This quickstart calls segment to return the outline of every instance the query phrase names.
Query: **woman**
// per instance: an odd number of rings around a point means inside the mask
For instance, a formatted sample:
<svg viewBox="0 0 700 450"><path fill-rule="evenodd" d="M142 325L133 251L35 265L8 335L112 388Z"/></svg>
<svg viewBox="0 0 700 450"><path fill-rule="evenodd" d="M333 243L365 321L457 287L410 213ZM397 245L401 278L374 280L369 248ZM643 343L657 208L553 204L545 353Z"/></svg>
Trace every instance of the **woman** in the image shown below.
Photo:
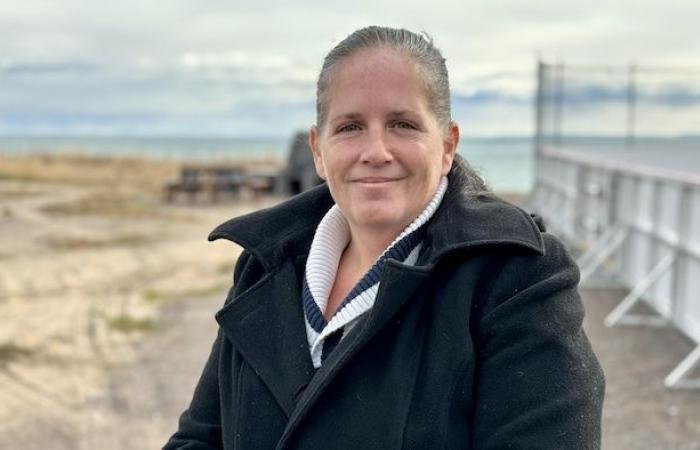
<svg viewBox="0 0 700 450"><path fill-rule="evenodd" d="M288 449L423 448L529 449L534 448L581 449L599 448L604 376L581 326L584 311L576 289L580 273L558 240L543 231L526 212L487 193L481 180L456 153L460 129L450 118L449 85L444 59L428 38L403 30L371 26L352 33L326 56L317 87L317 121L308 136L318 174L328 183L271 208L226 222L213 231L209 240L227 238L244 247L234 272L234 285L217 317L219 332L189 408L180 417L179 428L164 448Z"/></svg>

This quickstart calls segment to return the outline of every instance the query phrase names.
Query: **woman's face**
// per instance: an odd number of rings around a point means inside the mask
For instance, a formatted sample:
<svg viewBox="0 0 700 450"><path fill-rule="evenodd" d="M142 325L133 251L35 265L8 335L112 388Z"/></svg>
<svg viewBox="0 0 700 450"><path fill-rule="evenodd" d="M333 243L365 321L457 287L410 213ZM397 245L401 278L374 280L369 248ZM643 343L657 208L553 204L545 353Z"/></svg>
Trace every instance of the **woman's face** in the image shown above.
<svg viewBox="0 0 700 450"><path fill-rule="evenodd" d="M447 174L451 166L459 137L458 127L453 122L447 131L440 127L429 107L418 69L410 59L391 49L371 49L360 51L342 61L332 77L328 92L326 121L321 130L311 127L309 138L318 175L327 181L331 194L352 227L397 234L421 212L435 193L441 176Z"/></svg>

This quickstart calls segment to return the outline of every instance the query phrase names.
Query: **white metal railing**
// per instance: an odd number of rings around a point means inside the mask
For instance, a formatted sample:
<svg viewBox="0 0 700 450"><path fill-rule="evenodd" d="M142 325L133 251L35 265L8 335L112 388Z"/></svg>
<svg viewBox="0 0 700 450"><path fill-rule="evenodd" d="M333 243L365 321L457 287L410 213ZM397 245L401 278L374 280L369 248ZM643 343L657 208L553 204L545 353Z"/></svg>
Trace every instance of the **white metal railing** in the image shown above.
<svg viewBox="0 0 700 450"><path fill-rule="evenodd" d="M697 347L668 374L664 384L671 388L689 387L700 388L700 379L690 379L690 373L700 362L700 176L621 162L550 147L541 147L537 153L535 186L531 199L532 208L544 216L550 229L584 251L578 259L583 282L602 267L631 291L608 315L604 323L609 326L620 324L673 325L695 342ZM652 316L632 314L631 310L641 300L657 313Z"/></svg>

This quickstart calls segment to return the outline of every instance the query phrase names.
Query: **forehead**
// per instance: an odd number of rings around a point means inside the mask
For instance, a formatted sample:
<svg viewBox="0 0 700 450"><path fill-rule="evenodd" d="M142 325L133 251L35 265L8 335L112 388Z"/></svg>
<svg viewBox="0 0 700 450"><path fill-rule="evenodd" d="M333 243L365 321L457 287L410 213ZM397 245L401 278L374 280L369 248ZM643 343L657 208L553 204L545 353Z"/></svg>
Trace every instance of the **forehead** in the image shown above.
<svg viewBox="0 0 700 450"><path fill-rule="evenodd" d="M339 114L355 113L370 109L374 111L385 109L394 111L399 110L421 112L427 111L427 100L424 81L417 65L410 58L395 50L381 48L377 49L364 49L342 60L335 70L331 78L327 98L329 118Z"/></svg>

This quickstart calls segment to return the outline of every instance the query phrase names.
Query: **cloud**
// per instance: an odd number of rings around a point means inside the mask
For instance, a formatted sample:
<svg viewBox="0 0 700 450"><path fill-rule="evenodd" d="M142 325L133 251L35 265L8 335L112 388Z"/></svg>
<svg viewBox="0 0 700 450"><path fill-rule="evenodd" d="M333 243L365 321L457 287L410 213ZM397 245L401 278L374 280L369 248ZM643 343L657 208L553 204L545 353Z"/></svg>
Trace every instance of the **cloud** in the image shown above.
<svg viewBox="0 0 700 450"><path fill-rule="evenodd" d="M437 0L428 8L422 0L406 0L401 4L380 0L358 0L350 4L330 0L321 7L311 0L250 2L175 0L163 3L123 0L117 3L80 1L6 0L0 3L0 59L0 118L23 117L15 126L30 129L32 123L68 129L109 129L144 131L148 124L161 134L165 130L187 130L191 132L274 132L306 125L313 114L314 84L324 55L333 45L357 27L378 23L430 31L448 61L456 114L469 120L468 131L489 133L531 130L536 54L552 60L623 65L630 61L659 64L682 64L700 60L696 19L700 14L700 4L694 0L680 0L670 5L648 0L610 2L598 5L541 0L525 4L518 0L491 2ZM682 114L698 113L698 78L664 86L639 84L638 104ZM623 82L584 78L567 80L567 99L569 106L584 109L624 101L627 92ZM676 123L692 124L691 120L678 117Z"/></svg>
<svg viewBox="0 0 700 450"><path fill-rule="evenodd" d="M652 103L678 109L700 107L700 91L686 86L668 85L660 90L646 93L641 96L641 100Z"/></svg>
<svg viewBox="0 0 700 450"><path fill-rule="evenodd" d="M640 103L647 108L651 108L661 106L681 109L686 108L700 106L700 93L695 86L670 84L659 87L652 87L637 83L634 87L632 93L635 102ZM586 84L570 87L565 87L563 91L563 102L568 106L576 106L589 107L604 103L626 104L630 95L629 87L625 85ZM558 94L555 88L545 92L545 101L555 102Z"/></svg>
<svg viewBox="0 0 700 450"><path fill-rule="evenodd" d="M478 107L484 104L495 103L511 104L512 105L532 104L532 96L524 96L514 95L510 92L485 89L466 94L456 94L452 96L452 101L455 106L474 107Z"/></svg>
<svg viewBox="0 0 700 450"><path fill-rule="evenodd" d="M88 73L97 70L95 66L91 64L83 62L69 61L53 63L14 63L7 61L0 61L0 77L4 76L27 75L41 75L48 74L52 75L56 74L69 75Z"/></svg>

